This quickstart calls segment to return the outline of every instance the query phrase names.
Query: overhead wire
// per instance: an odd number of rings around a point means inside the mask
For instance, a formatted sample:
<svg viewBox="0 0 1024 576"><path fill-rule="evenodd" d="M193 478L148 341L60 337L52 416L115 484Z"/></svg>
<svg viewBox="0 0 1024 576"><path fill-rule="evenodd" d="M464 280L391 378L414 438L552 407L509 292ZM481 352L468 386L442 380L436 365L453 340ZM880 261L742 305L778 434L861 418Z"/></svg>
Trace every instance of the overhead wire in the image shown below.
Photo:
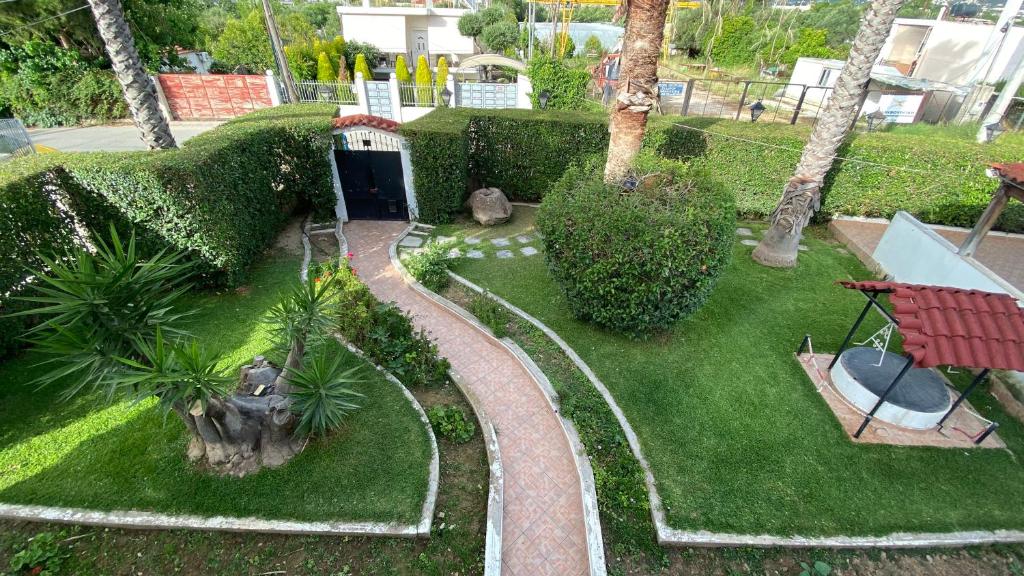
<svg viewBox="0 0 1024 576"><path fill-rule="evenodd" d="M27 28L52 20L59 18L84 9L89 8L89 4L85 4L81 6L55 15L22 25L12 29L0 32L0 36L5 36L23 29ZM9 2L14 0L5 0Z"/></svg>

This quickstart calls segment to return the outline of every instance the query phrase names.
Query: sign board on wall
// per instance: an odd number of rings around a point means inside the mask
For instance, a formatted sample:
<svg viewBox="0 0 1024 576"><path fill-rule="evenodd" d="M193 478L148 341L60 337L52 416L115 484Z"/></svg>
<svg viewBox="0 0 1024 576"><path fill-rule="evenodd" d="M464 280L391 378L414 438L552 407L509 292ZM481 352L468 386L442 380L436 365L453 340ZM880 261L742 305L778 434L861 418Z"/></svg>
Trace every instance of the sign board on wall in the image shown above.
<svg viewBox="0 0 1024 576"><path fill-rule="evenodd" d="M913 123L924 100L924 94L880 94L874 93L866 100L862 110L862 116L880 110L886 117L886 121L892 123Z"/></svg>
<svg viewBox="0 0 1024 576"><path fill-rule="evenodd" d="M678 82L662 81L658 83L660 103L664 114L666 109L675 109L672 107L682 106L685 95L686 82Z"/></svg>

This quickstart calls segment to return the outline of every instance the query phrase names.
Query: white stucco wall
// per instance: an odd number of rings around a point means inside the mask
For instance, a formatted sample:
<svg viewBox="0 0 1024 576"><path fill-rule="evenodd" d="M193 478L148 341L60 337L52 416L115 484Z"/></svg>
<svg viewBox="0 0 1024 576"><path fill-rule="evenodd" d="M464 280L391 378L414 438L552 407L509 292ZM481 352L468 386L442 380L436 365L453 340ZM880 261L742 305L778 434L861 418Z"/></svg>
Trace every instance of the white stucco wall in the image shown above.
<svg viewBox="0 0 1024 576"><path fill-rule="evenodd" d="M355 41L371 43L385 52L400 53L405 53L409 51L406 16L402 15L376 14L349 14L343 13L341 17L342 27L342 34L347 41ZM372 67L377 63L369 63Z"/></svg>
<svg viewBox="0 0 1024 576"><path fill-rule="evenodd" d="M427 15L429 16L410 16L408 23L409 35L413 29L426 29L428 33L428 46L433 61L437 56L450 54L471 55L474 51L474 45L471 38L463 36L459 33L457 25L459 16Z"/></svg>
<svg viewBox="0 0 1024 576"><path fill-rule="evenodd" d="M834 70L829 77L824 85L833 87L844 64L842 60L811 58L801 57L795 63L789 84L801 84L809 86L817 86L822 74L826 68ZM820 103L827 100L832 91L820 90L808 90L804 102ZM787 86L785 94L787 98L795 99L799 98L802 91L802 86Z"/></svg>
<svg viewBox="0 0 1024 576"><path fill-rule="evenodd" d="M960 85L966 83L983 50L990 35L994 30L994 25L959 22L899 18L882 49L880 61L894 60L903 62L908 65L912 62L921 37L926 30L931 29L911 77ZM1008 33L987 77L989 83L1007 78L1024 57L1024 28L1014 27Z"/></svg>

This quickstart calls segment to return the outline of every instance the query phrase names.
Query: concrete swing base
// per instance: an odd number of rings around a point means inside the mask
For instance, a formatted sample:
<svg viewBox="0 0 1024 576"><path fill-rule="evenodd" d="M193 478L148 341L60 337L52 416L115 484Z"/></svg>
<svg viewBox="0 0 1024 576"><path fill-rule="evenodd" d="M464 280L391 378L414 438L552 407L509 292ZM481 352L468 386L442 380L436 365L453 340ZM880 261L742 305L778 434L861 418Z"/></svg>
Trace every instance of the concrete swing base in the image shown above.
<svg viewBox="0 0 1024 576"><path fill-rule="evenodd" d="M942 428L914 429L887 422L877 417L870 423L859 438L852 437L865 418L865 411L857 407L841 393L827 367L835 355L802 353L796 358L816 388L830 408L850 440L856 443L904 446L925 446L955 448L1006 448L1005 444L999 437L997 432L992 434L979 445L974 444L972 438L984 430L987 424L975 417L969 401L965 401L944 424Z"/></svg>

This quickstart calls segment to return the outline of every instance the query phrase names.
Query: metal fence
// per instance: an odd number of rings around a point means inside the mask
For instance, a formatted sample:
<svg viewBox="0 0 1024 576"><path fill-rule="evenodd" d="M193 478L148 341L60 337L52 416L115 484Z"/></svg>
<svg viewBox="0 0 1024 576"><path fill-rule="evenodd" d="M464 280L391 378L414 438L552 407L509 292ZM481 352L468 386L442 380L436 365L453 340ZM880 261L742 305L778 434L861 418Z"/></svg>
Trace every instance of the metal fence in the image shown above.
<svg viewBox="0 0 1024 576"><path fill-rule="evenodd" d="M813 124L817 122L833 92L833 87L780 82L740 80L693 79L685 81L685 90L671 91L678 96L670 97L661 96L661 113L752 121L756 114L758 122L795 124L799 122ZM884 95L923 96L922 100L913 118L912 122L943 123L954 120L962 103L962 97L952 92L944 91L911 94L895 91L871 90L866 95L864 103L879 103ZM1023 102L1019 116L1024 116Z"/></svg>
<svg viewBox="0 0 1024 576"><path fill-rule="evenodd" d="M357 104L357 97L354 84L337 82L329 83L310 81L296 82L296 86L299 96L301 102L328 102L340 104Z"/></svg>
<svg viewBox="0 0 1024 576"><path fill-rule="evenodd" d="M36 153L28 133L21 121L17 119L0 119L0 162L15 157L30 155Z"/></svg>
<svg viewBox="0 0 1024 576"><path fill-rule="evenodd" d="M399 89L402 106L431 107L440 104L441 99L439 87L435 84L419 85L408 82L399 83Z"/></svg>

